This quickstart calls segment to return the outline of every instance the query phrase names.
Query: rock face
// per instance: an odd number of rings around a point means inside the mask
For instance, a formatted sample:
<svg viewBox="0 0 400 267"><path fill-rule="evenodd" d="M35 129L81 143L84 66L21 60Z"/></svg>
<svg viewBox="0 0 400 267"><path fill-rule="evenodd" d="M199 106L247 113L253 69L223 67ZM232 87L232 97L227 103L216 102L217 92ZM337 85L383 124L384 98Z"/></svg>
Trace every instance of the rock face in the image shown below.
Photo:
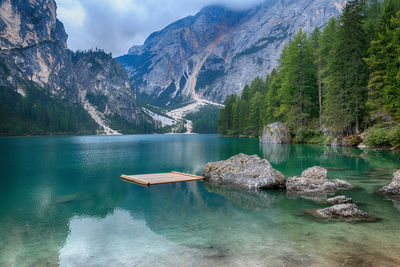
<svg viewBox="0 0 400 267"><path fill-rule="evenodd" d="M158 101L159 105L167 104L180 103L191 100L193 91L202 98L222 103L228 95L235 93L240 94L244 86L250 83L256 76L263 77L277 66L281 50L284 46L297 32L301 28L308 33L312 32L316 26L322 28L331 17L339 14L347 0L271 0L263 3L249 10L241 11L234 11L218 6L206 7L194 16L190 16L173 23L160 31L150 35L142 46L133 46L126 55L118 58L130 77L134 88L144 97Z"/></svg>
<svg viewBox="0 0 400 267"><path fill-rule="evenodd" d="M47 90L53 95L55 95L69 102L77 102L78 96L71 59L71 54L67 49L67 35L62 24L56 17L56 5L55 1L23 1L5 0L0 2L0 56L4 65L8 70L8 75L0 77L0 84L3 86L11 86L15 88L24 86L24 80L34 83Z"/></svg>
<svg viewBox="0 0 400 267"><path fill-rule="evenodd" d="M141 115L140 110L135 107L135 97L130 87L128 77L121 68L120 64L104 53L82 53L78 56L67 49L67 35L62 24L56 17L56 4L54 0L5 0L0 2L0 82L1 90L7 90L19 97L16 102L21 101L27 96L26 87L35 88L54 99L55 103L64 105L66 109L73 105L85 108L89 114L103 129L107 123L103 118L105 114L116 114L130 123L137 122ZM106 96L104 111L100 106L87 105L86 97L88 93L98 96Z"/></svg>
<svg viewBox="0 0 400 267"><path fill-rule="evenodd" d="M285 177L279 172L272 168L271 164L266 159L261 159L256 155L249 156L243 154L239 154L226 160L217 162L209 163L204 167L203 174L205 180L215 184L226 185L239 188L248 189L260 189L285 188Z"/></svg>
<svg viewBox="0 0 400 267"><path fill-rule="evenodd" d="M136 100L135 95L131 89L128 76L122 68L120 64L109 55L103 52L91 52L81 53L77 52L73 58L73 64L81 100L83 102L87 101L96 107L97 111L105 115L117 115L129 122L135 122L138 118L139 108L136 107Z"/></svg>
<svg viewBox="0 0 400 267"><path fill-rule="evenodd" d="M369 221L369 222L378 220L378 218L363 211L358 209L357 205L353 203L349 203L347 204L337 204L323 209L309 210L305 210L304 212L313 216L320 219L334 220L335 221L356 222Z"/></svg>
<svg viewBox="0 0 400 267"><path fill-rule="evenodd" d="M261 143L272 144L289 144L291 141L290 131L289 130L283 123L279 122L275 122L264 127L264 129L261 138L260 136L260 141Z"/></svg>
<svg viewBox="0 0 400 267"><path fill-rule="evenodd" d="M393 174L393 176L392 181L387 185L381 188L378 192L379 193L389 197L389 198L398 199L400 200L400 169Z"/></svg>
<svg viewBox="0 0 400 267"><path fill-rule="evenodd" d="M356 188L348 182L339 179L331 180L327 180L327 170L324 168L318 166L314 166L303 171L300 177L294 177L288 178L286 183L287 195L295 195L322 196L335 193L339 190L350 189Z"/></svg>

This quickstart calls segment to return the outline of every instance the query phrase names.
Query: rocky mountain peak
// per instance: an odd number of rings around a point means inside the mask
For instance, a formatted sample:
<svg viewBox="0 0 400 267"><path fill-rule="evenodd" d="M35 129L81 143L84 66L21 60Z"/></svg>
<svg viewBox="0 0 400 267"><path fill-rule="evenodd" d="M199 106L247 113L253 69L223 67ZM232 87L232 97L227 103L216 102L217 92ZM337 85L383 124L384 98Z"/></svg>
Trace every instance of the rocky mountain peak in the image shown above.
<svg viewBox="0 0 400 267"><path fill-rule="evenodd" d="M240 94L244 85L250 83L256 76L264 76L277 66L279 56L283 47L300 28L309 33L317 26L322 28L331 17L339 14L346 0L269 0L249 10L237 11L218 6L211 6L203 9L195 15L184 18L169 25L160 31L151 34L142 46L133 46L127 55L117 58L129 75L133 87L141 97L161 106L168 106L190 102L198 96L212 101L223 102L227 95L234 93Z"/></svg>
<svg viewBox="0 0 400 267"><path fill-rule="evenodd" d="M67 37L62 24L56 17L56 5L55 1L49 0L44 1L26 0L3 0L0 4L0 49L22 48L35 45L45 41L60 42L66 49L66 43Z"/></svg>
<svg viewBox="0 0 400 267"><path fill-rule="evenodd" d="M7 90L7 94L12 95L17 101L24 102L23 97L29 97L26 90L41 90L50 105L64 105L68 107L76 106L82 111L82 106L99 126L100 132L109 133L118 133L110 125L110 119L117 118L119 125L126 125L133 129L142 118L142 113L136 106L136 100L127 76L121 65L109 55L101 51L94 51L74 53L67 49L67 36L62 23L56 18L56 0L2 0L0 4L0 74L0 90ZM52 115L42 115L47 118Z"/></svg>

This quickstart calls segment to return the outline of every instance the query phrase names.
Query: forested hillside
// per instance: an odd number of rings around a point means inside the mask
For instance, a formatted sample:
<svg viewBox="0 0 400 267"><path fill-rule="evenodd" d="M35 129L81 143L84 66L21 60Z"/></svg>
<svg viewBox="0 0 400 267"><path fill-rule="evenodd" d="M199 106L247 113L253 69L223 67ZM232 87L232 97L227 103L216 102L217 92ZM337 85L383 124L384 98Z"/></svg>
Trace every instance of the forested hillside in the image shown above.
<svg viewBox="0 0 400 267"><path fill-rule="evenodd" d="M290 43L286 45L281 54L279 67L271 72L265 79L257 78L248 86L246 85L241 96L232 95L227 98L225 108L221 110L218 125L218 129L221 134L231 136L245 135L250 136L259 136L264 125L277 121L286 123L294 137L295 142L325 142L329 138L354 135L366 131L365 142L372 146L400 146L400 2L395 0L386 0L382 2L375 0L352 0L347 3L341 16L337 19L332 18L321 32L318 28L309 35L300 30Z"/></svg>
<svg viewBox="0 0 400 267"><path fill-rule="evenodd" d="M192 127L193 127L192 131L195 133L207 134L210 133L217 133L217 125L218 117L220 109L219 107L211 105L201 107L197 112L190 113L185 116L185 119L187 119L191 120L193 124Z"/></svg>
<svg viewBox="0 0 400 267"><path fill-rule="evenodd" d="M13 88L0 86L0 136L33 135L79 134L96 134L97 125L86 112L80 104L72 104L66 108L65 101L59 98L50 96L42 89L32 84L28 84L21 90L21 94L14 91Z"/></svg>
<svg viewBox="0 0 400 267"><path fill-rule="evenodd" d="M55 0L37 0L23 1L5 0L0 3L0 136L21 135L95 134L142 133L151 133L159 129L150 117L143 114L136 102L135 94L131 88L128 76L117 61L100 49L72 52L67 48L67 35L63 25L57 18L57 6Z"/></svg>

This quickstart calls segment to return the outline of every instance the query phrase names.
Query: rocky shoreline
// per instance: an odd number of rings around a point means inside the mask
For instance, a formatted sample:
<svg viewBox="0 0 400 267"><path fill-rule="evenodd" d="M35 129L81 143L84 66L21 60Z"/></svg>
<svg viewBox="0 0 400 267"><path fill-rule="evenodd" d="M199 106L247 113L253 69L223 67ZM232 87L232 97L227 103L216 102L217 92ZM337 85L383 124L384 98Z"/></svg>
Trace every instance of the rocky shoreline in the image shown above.
<svg viewBox="0 0 400 267"><path fill-rule="evenodd" d="M208 163L203 170L203 175L207 183L209 188L218 187L218 191L222 191L221 186L225 186L246 192L245 189L250 193L256 191L260 192L264 189L285 189L287 198L302 198L311 200L321 204L328 204L332 206L319 209L307 210L301 211L318 219L322 219L331 221L356 222L368 222L377 221L379 218L359 209L357 205L352 199L342 195L330 198L327 195L333 195L342 190L353 190L357 188L346 181L337 179L329 180L327 169L317 166L312 167L303 171L299 177L295 176L286 179L281 172L275 170L272 166L266 159L262 159L255 155L250 156L241 153L226 160ZM389 184L381 188L378 192L393 200L400 200L400 170L393 174L393 179ZM255 202L254 197L252 202Z"/></svg>

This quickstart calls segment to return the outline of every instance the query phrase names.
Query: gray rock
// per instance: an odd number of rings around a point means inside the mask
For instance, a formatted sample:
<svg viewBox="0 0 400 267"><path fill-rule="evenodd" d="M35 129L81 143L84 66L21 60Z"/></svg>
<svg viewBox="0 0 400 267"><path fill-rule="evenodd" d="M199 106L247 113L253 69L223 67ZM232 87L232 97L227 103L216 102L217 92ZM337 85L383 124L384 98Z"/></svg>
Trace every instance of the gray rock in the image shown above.
<svg viewBox="0 0 400 267"><path fill-rule="evenodd" d="M290 195L297 196L306 195L319 196L323 197L329 194L334 194L339 190L350 189L354 189L355 187L349 183L345 181L337 179L333 180L327 180L327 169L317 166L304 170L300 177L292 177L288 178L286 184L287 193L290 197Z"/></svg>
<svg viewBox="0 0 400 267"><path fill-rule="evenodd" d="M392 181L387 185L381 188L378 192L379 193L384 195L392 199L399 199L400 201L400 169L393 174Z"/></svg>
<svg viewBox="0 0 400 267"><path fill-rule="evenodd" d="M327 169L323 168L319 166L314 166L303 171L301 175L301 177L306 179L307 180L326 180L327 178Z"/></svg>
<svg viewBox="0 0 400 267"><path fill-rule="evenodd" d="M319 204L333 204L331 205L338 204L353 203L352 198L348 198L345 196L339 196L331 198L330 197L329 199L327 194L310 194L294 195L288 194L287 197L290 198L296 198L300 196L302 198L308 200L310 200Z"/></svg>
<svg viewBox="0 0 400 267"><path fill-rule="evenodd" d="M203 175L206 181L217 184L225 185L229 185L233 187L249 189L260 189L283 188L285 187L285 177L279 172L275 170L267 160L261 159L256 155L249 156L243 154L239 154L226 160L217 162L208 163L203 170Z"/></svg>
<svg viewBox="0 0 400 267"><path fill-rule="evenodd" d="M343 195L339 196L338 196L331 198L327 199L327 203L335 205L336 204L342 204L353 203L352 198L349 198Z"/></svg>
<svg viewBox="0 0 400 267"><path fill-rule="evenodd" d="M291 142L291 138L289 129L282 123L280 122L275 122L264 127L264 129L261 138L260 136L260 141L261 143L274 144L287 144Z"/></svg>
<svg viewBox="0 0 400 267"><path fill-rule="evenodd" d="M324 219L336 221L355 222L360 222L364 221L371 222L379 219L375 216L371 215L359 209L356 204L352 203L348 203L346 204L337 204L323 209L305 210L304 209L304 213L309 214L315 217L320 219Z"/></svg>

